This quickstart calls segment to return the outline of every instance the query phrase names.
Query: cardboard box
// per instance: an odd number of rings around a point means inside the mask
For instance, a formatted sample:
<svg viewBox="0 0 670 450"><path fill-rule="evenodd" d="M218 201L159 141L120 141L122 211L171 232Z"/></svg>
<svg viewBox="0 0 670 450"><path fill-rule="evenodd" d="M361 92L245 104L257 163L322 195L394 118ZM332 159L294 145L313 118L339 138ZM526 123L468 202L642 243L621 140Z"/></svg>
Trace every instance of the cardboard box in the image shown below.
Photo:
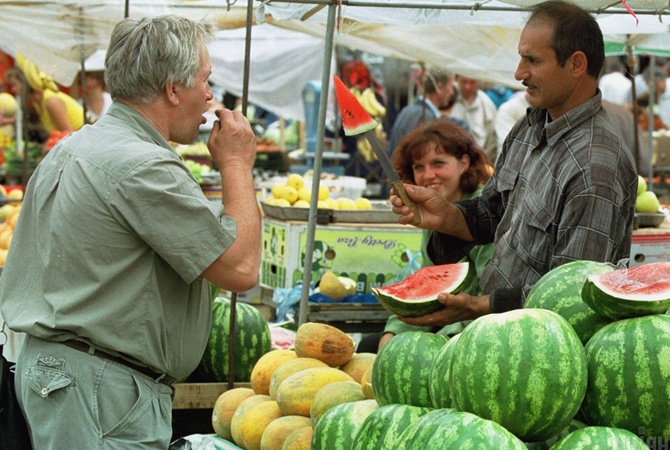
<svg viewBox="0 0 670 450"><path fill-rule="evenodd" d="M422 233L418 228L396 224L377 224L340 223L325 225L317 225L315 231L311 275L311 281L318 281L326 269L337 274L350 277L358 282L357 293L369 293L372 287L383 285L401 271L408 261L406 250L410 250L412 255L420 252ZM265 217L263 221L263 244L260 286L271 288L290 288L303 279L304 264L308 230L308 222L296 221L284 221Z"/></svg>

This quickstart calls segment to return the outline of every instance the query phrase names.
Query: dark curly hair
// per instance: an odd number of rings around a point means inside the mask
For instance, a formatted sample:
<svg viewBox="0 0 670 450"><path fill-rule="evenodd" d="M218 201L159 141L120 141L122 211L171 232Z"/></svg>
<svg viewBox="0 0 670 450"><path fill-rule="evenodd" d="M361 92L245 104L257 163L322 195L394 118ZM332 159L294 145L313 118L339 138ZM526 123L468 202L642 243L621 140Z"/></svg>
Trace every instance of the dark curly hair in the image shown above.
<svg viewBox="0 0 670 450"><path fill-rule="evenodd" d="M453 156L460 160L463 155L468 155L470 160L470 168L460 177L460 188L465 193L472 193L489 179L491 174L491 165L486 155L481 148L477 146L471 136L463 128L447 118L440 118L423 125L406 135L400 142L392 154L392 161L403 182L407 183L416 184L414 177L413 165L415 161L423 157L431 148L430 144L434 144L437 152L442 152Z"/></svg>

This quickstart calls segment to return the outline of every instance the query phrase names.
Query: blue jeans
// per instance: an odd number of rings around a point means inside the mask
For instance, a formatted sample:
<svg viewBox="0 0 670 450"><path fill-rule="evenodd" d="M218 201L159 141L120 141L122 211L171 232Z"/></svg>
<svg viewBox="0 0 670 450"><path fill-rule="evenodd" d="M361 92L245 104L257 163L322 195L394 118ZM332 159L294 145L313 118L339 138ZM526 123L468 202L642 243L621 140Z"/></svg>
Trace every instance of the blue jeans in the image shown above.
<svg viewBox="0 0 670 450"><path fill-rule="evenodd" d="M87 450L146 449L167 449L171 438L171 425L173 389L129 368L63 345L28 336L17 361L16 376L16 389L20 405L26 417L35 449L44 450L77 449Z"/></svg>

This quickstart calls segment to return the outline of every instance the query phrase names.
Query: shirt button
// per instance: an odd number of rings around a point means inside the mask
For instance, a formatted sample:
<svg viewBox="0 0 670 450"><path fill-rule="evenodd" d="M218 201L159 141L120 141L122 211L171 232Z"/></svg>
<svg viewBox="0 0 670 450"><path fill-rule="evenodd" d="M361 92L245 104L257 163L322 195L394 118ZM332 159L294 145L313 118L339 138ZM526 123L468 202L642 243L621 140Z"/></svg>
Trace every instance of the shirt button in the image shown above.
<svg viewBox="0 0 670 450"><path fill-rule="evenodd" d="M41 391L41 394L46 397L48 393L48 389L47 388L43 388Z"/></svg>

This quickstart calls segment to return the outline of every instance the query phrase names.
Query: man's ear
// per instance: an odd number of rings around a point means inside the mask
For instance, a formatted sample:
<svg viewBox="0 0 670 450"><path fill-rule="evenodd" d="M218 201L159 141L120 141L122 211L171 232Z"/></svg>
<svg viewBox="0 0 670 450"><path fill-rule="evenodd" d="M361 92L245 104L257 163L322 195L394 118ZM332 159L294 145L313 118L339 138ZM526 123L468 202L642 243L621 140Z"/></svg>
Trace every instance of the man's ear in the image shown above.
<svg viewBox="0 0 670 450"><path fill-rule="evenodd" d="M179 97L179 93L180 87L177 83L173 82L167 82L164 88L168 102L175 106L179 105L180 102Z"/></svg>
<svg viewBox="0 0 670 450"><path fill-rule="evenodd" d="M572 73L576 76L580 76L588 72L588 60L583 51L577 51L572 54L570 58L571 68Z"/></svg>

